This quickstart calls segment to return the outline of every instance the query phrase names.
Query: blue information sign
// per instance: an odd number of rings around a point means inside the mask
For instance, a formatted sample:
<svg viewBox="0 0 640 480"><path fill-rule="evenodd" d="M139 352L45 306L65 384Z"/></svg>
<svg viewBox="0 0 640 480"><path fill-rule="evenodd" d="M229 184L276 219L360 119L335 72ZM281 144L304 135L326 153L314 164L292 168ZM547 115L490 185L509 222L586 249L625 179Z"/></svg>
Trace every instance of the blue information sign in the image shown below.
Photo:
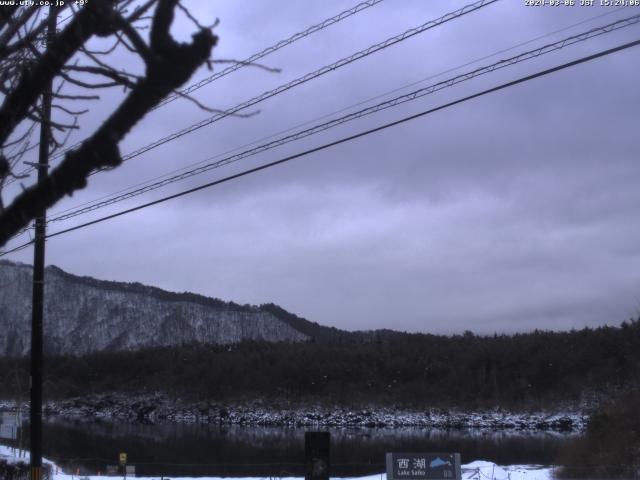
<svg viewBox="0 0 640 480"><path fill-rule="evenodd" d="M461 480L460 458L460 454L456 453L387 453L386 458L387 480Z"/></svg>

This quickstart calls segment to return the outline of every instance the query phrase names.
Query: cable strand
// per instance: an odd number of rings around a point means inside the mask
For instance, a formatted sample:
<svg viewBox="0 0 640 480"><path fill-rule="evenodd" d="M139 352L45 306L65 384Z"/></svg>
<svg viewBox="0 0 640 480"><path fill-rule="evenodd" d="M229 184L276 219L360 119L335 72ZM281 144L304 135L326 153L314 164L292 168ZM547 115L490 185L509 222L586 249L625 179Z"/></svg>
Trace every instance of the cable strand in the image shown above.
<svg viewBox="0 0 640 480"><path fill-rule="evenodd" d="M639 39L566 63L496 86L422 112L370 129L283 158L260 166L256 167L174 194L75 226L49 234L45 238L51 238L90 226L174 199L267 169L290 161L299 158L387 129L459 104L492 93L587 62L633 47L640 45ZM2 257L12 251L8 251L0 253ZM22 248L24 245L16 248Z"/></svg>
<svg viewBox="0 0 640 480"><path fill-rule="evenodd" d="M561 40L476 69L377 104L326 122L311 127L227 157L217 161L161 180L93 204L51 218L48 223L61 221L117 203L202 173L236 162L240 160L318 133L348 122L412 101L488 73L517 64L566 47L640 22L640 14L638 14Z"/></svg>

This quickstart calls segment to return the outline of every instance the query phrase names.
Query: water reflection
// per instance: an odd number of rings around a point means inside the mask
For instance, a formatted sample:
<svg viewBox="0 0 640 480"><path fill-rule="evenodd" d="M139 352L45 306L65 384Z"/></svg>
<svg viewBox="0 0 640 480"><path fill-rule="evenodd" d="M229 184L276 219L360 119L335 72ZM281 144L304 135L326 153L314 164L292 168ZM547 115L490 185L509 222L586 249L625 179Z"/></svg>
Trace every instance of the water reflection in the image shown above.
<svg viewBox="0 0 640 480"><path fill-rule="evenodd" d="M44 453L69 471L90 474L105 471L107 464L117 464L119 452L127 452L129 463L135 464L138 475L192 476L205 475L228 476L261 476L304 475L304 428L223 426L199 424L135 424L104 421L77 421L57 418L48 420L44 427ZM417 428L330 428L332 441L331 448L332 475L341 476L375 473L384 471L384 453L390 451L457 451L461 453L463 464L480 458L502 464L553 464L560 449L572 436L553 432L536 432L469 430L438 430Z"/></svg>

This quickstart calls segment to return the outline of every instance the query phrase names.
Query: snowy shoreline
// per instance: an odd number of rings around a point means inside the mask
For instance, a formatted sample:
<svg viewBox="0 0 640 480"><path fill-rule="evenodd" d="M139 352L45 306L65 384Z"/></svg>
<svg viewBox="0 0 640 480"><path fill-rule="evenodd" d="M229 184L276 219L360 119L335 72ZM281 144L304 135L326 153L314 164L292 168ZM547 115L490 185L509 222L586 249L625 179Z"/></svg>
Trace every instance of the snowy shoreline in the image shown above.
<svg viewBox="0 0 640 480"><path fill-rule="evenodd" d="M510 465L500 466L492 462L478 460L462 465L462 477L466 480L553 480L554 467L537 465ZM51 460L43 459L43 463L51 465L52 480L76 480L80 479L93 480L103 480L105 476L83 475L74 475L66 473ZM0 445L0 463L5 462L12 464L20 463L27 464L29 460L29 453L27 452L25 457L17 459L12 448ZM347 478L356 478L360 480L386 480L386 473L356 477L343 477ZM220 480L231 477L174 477L183 480ZM270 479L274 477L232 477L236 480L247 480ZM303 477L279 477L283 480L297 480ZM159 479L158 475L151 477L135 477L151 480Z"/></svg>
<svg viewBox="0 0 640 480"><path fill-rule="evenodd" d="M548 430L568 432L580 432L585 429L588 416L587 412L576 409L555 411L510 412L500 409L481 411L465 411L436 409L420 411L385 407L376 407L352 409L341 407L314 406L277 408L258 404L232 405L204 402L196 404L170 400L167 396L160 394L140 396L128 396L120 394L103 394L58 401L47 401L43 408L43 415L91 419L109 419L132 422L161 423L211 423L231 425L279 426L368 427L416 427L435 428L537 430ZM16 403L10 400L0 400L0 411L16 411ZM22 405L23 414L28 412L28 405Z"/></svg>

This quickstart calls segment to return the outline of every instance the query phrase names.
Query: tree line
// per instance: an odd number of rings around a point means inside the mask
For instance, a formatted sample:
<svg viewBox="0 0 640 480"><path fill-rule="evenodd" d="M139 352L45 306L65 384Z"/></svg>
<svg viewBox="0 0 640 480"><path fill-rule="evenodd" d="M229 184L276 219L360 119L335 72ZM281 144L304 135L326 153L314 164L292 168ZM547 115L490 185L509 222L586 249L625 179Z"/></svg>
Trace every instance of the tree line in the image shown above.
<svg viewBox="0 0 640 480"><path fill-rule="evenodd" d="M120 352L101 352L79 357L69 355L46 358L45 366L45 393L48 398L64 398L94 393L117 392L162 392L185 399L228 402L248 400L306 402L353 405L393 405L423 408L452 407L490 407L523 408L571 404L597 397L609 398L640 386L640 318L614 327L587 328L565 332L537 331L512 335L477 336L468 331L462 335L444 336L425 334L378 335L374 332L364 337L338 342L276 343L248 342L232 345L210 345L198 344ZM19 385L28 385L28 358L0 358L0 391L5 398L21 394Z"/></svg>

